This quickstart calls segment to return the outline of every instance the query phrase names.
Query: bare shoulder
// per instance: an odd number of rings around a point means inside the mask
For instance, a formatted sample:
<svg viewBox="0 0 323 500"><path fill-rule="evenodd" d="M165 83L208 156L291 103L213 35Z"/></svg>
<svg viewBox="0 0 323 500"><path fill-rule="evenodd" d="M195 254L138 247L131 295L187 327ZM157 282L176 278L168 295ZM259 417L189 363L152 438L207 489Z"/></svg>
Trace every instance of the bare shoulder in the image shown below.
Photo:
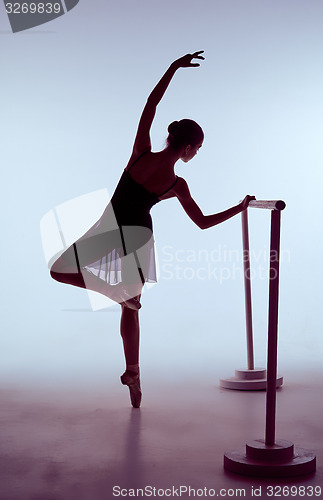
<svg viewBox="0 0 323 500"><path fill-rule="evenodd" d="M146 149L140 150L133 149L132 153L126 166L126 170L130 170L128 169L142 157L140 156L149 156L148 154L146 155L146 153L151 153L151 147L147 147Z"/></svg>

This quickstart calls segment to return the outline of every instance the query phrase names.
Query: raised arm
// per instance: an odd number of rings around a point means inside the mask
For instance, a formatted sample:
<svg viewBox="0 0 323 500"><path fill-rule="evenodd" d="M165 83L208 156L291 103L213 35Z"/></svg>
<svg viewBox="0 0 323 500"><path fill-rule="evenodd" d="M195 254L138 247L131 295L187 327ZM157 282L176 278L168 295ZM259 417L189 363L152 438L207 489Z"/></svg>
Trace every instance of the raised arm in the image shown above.
<svg viewBox="0 0 323 500"><path fill-rule="evenodd" d="M140 155L143 151L151 149L150 132L151 127L156 111L157 106L161 100L177 69L184 67L196 67L200 65L197 63L192 63L192 59L204 59L204 57L200 55L203 51L199 51L192 54L188 54L180 58L172 63L155 87L148 98L140 119L134 144L133 149L133 155Z"/></svg>
<svg viewBox="0 0 323 500"><path fill-rule="evenodd" d="M190 194L189 188L186 182L183 178L179 178L174 189L175 194L189 217L202 229L206 229L223 222L243 211L248 207L249 202L256 197L247 195L242 202L237 205L232 207L225 211L210 215L204 215L199 207Z"/></svg>

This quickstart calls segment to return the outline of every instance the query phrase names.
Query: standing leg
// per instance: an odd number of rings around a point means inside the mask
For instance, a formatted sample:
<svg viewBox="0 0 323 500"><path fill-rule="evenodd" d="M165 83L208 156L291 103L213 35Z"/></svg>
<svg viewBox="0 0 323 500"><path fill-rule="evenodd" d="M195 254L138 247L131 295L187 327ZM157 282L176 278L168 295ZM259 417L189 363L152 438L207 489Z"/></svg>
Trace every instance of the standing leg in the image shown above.
<svg viewBox="0 0 323 500"><path fill-rule="evenodd" d="M126 369L129 371L138 372L139 368L139 314L137 310L134 310L122 305L122 311L120 327L121 334L123 342L124 351L126 363ZM138 367L137 370L133 369L134 367Z"/></svg>
<svg viewBox="0 0 323 500"><path fill-rule="evenodd" d="M125 305L122 305L122 312L120 326L121 335L123 343L126 365L126 371L121 377L121 381L123 385L127 385L129 388L132 406L139 408L142 396L140 384L139 363L139 340L140 336L139 319L139 314L137 310L131 309ZM136 298L140 301L140 293Z"/></svg>

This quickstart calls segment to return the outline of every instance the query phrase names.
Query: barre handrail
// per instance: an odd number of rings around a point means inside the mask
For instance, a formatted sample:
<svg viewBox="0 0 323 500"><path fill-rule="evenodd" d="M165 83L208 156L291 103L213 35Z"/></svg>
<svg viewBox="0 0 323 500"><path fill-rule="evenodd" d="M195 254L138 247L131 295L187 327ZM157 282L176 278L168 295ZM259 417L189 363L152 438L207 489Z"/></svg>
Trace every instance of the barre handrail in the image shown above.
<svg viewBox="0 0 323 500"><path fill-rule="evenodd" d="M284 210L286 206L286 203L282 200L251 200L249 203L248 207L275 210Z"/></svg>

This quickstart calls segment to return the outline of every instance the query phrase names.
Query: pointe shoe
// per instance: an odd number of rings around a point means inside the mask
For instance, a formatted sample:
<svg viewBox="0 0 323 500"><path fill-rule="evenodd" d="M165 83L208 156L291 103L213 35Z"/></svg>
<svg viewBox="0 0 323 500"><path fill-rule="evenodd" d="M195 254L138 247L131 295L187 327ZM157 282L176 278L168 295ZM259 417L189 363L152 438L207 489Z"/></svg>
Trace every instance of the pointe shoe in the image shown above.
<svg viewBox="0 0 323 500"><path fill-rule="evenodd" d="M129 388L131 402L133 407L135 408L139 408L141 403L142 394L140 384L140 378L139 374L134 374L131 372L126 371L120 378L123 385L127 385Z"/></svg>

